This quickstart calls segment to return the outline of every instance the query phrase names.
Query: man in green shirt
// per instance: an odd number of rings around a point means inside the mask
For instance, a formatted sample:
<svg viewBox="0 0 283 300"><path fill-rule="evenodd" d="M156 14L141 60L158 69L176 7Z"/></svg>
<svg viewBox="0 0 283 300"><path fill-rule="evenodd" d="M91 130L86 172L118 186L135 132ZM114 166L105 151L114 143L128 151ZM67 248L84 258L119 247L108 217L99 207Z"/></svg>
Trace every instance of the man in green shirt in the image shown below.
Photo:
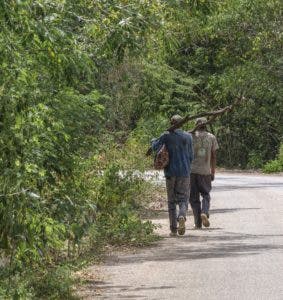
<svg viewBox="0 0 283 300"><path fill-rule="evenodd" d="M206 125L202 125L207 122L206 118L198 118L196 121L196 125L201 125L198 129L193 135L194 155L194 159L192 163L191 173L190 180L191 186L190 199L190 203L193 211L195 223L195 228L201 228L202 226L209 227L210 225L209 218L210 200L211 182L214 180L216 164L216 151L219 147L215 136L212 134L206 131ZM202 204L200 198L200 194L202 197Z"/></svg>

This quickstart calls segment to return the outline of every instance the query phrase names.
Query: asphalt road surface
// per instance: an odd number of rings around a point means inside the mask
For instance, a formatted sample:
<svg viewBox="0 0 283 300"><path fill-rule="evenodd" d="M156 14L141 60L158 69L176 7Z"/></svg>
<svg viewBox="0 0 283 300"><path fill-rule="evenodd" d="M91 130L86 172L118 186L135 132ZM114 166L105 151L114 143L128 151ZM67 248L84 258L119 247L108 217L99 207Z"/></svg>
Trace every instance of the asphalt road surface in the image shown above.
<svg viewBox="0 0 283 300"><path fill-rule="evenodd" d="M90 268L90 272L99 272L102 277L99 281L90 282L83 294L84 299L165 299L220 300L224 299L259 300L263 299L274 300L283 300L283 176L220 173L214 183L211 204L211 228L201 230L193 230L193 220L190 214L186 224L187 230L185 236L174 238L168 237L168 217L166 211L160 213L159 218L153 222L161 224L160 233L164 238L155 245L149 248L139 250L134 253L123 253L110 256L104 265Z"/></svg>

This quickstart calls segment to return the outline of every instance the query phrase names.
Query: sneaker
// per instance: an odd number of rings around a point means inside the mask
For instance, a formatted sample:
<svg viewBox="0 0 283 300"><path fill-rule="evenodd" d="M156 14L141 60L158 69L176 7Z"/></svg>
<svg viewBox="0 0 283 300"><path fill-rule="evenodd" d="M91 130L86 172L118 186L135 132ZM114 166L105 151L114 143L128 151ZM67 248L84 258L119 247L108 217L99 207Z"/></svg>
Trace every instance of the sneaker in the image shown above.
<svg viewBox="0 0 283 300"><path fill-rule="evenodd" d="M184 235L185 233L185 219L184 217L180 217L179 220L178 234L180 235Z"/></svg>
<svg viewBox="0 0 283 300"><path fill-rule="evenodd" d="M171 237L176 237L177 236L177 232L171 231L169 235Z"/></svg>
<svg viewBox="0 0 283 300"><path fill-rule="evenodd" d="M204 213L202 213L201 216L203 226L208 227L210 226L210 223L206 214Z"/></svg>

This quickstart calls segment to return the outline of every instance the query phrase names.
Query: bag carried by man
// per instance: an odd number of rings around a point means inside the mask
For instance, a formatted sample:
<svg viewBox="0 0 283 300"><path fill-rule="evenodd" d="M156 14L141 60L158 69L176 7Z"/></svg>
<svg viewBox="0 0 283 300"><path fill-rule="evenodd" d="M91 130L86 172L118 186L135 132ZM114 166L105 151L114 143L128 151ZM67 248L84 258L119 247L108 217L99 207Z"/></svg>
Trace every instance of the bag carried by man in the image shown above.
<svg viewBox="0 0 283 300"><path fill-rule="evenodd" d="M169 153L164 143L159 150L157 152L154 159L154 168L158 170L164 169L169 163Z"/></svg>

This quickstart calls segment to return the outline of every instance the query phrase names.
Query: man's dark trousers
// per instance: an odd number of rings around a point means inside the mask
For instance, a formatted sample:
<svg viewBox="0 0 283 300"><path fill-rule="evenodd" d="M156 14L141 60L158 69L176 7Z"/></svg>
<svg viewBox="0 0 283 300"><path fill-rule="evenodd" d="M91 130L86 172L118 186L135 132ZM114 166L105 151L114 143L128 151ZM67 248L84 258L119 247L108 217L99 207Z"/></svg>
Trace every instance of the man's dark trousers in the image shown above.
<svg viewBox="0 0 283 300"><path fill-rule="evenodd" d="M195 222L195 226L200 227L202 226L201 215L201 213L205 213L208 217L209 215L210 201L211 181L211 175L201 175L199 174L191 173L190 180L191 185L190 198L189 202L190 200L191 207L193 211ZM200 198L200 194L203 197L202 202L201 204Z"/></svg>

